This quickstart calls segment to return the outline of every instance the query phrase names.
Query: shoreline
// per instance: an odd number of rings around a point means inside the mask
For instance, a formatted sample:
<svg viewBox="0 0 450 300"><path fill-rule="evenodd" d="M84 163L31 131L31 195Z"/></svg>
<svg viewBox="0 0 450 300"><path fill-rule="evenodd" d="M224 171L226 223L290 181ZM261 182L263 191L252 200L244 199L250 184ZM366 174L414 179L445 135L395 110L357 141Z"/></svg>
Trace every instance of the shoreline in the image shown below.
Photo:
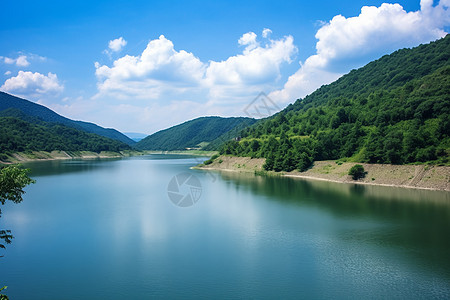
<svg viewBox="0 0 450 300"><path fill-rule="evenodd" d="M22 152L18 152L8 155L6 160L0 160L0 165L6 165L22 163L30 162L43 161L69 160L74 159L94 159L101 158L99 159L112 158L118 158L143 155L146 153L132 150L120 151L122 152L103 151L99 153L88 151L67 151L57 150L52 152L42 151Z"/></svg>
<svg viewBox="0 0 450 300"><path fill-rule="evenodd" d="M413 189L443 191L450 192L450 167L446 166L412 165L398 165L376 164L355 163L332 161L316 161L312 168L304 172L295 171L289 172L284 172L264 171L262 167L264 163L265 159L244 157L221 156L209 165L201 165L193 168L197 169L244 173L263 174L275 176L332 182L339 183L394 187ZM362 164L367 173L365 178L358 180L354 180L348 175L348 171L354 164Z"/></svg>
<svg viewBox="0 0 450 300"><path fill-rule="evenodd" d="M379 186L441 191L450 192L450 167L446 166L367 164L361 163L366 171L366 177L359 180L352 180L347 171L356 163L333 161L315 161L313 167L304 172L295 171L285 172L265 171L262 166L266 160L262 158L236 157L221 155L209 165L200 165L192 167L193 169L231 172L284 177L339 183ZM140 151L129 150L118 152L102 152L98 153L86 151L71 152L67 151L54 151L50 152L36 151L25 153L16 153L9 155L7 161L0 160L0 165L4 165L40 161L66 160L77 159L97 159L118 158L156 154L177 154L209 156L211 153L175 152L159 151Z"/></svg>
<svg viewBox="0 0 450 300"><path fill-rule="evenodd" d="M108 151L103 151L99 153L88 151L68 151L56 150L51 152L43 151L17 152L7 155L7 159L5 160L0 159L0 165L5 165L39 161L69 160L74 159L92 159L121 158L126 157L147 155L156 154L190 155L195 156L211 156L217 153L217 151L186 150L187 151L166 151L134 150L126 150L118 152Z"/></svg>

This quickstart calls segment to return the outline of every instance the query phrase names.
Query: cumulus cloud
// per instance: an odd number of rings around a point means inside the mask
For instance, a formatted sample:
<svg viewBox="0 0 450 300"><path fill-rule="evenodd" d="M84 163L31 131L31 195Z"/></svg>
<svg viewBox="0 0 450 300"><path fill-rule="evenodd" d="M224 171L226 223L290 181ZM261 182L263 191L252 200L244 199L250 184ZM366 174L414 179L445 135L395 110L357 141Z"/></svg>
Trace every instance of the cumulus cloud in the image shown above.
<svg viewBox="0 0 450 300"><path fill-rule="evenodd" d="M58 94L63 91L64 87L59 81L56 74L50 73L46 75L35 72L36 73L29 72L19 71L18 75L14 77L8 78L5 82L0 88L0 90L16 95L24 97L35 98L42 96L54 96Z"/></svg>
<svg viewBox="0 0 450 300"><path fill-rule="evenodd" d="M102 65L96 61L95 65L98 82L98 97L106 95L113 95L120 98L127 98L134 97L150 99L155 99L167 94L178 95L197 93L210 98L235 96L244 93L247 97L249 93L259 92L263 85L272 85L280 78L280 66L285 62L290 63L297 50L293 43L292 35L278 40L264 40L262 46L255 33L249 32L242 35L238 41L239 45L246 46L242 53L219 62L213 61L204 63L192 53L182 50L176 51L172 42L162 35L157 39L150 41L140 56L134 56L126 55L114 61L112 66Z"/></svg>
<svg viewBox="0 0 450 300"><path fill-rule="evenodd" d="M26 67L30 65L30 63L27 59L27 56L25 55L20 55L19 57L15 59L7 57L3 57L3 59L4 63L9 64L14 64L17 66L22 67Z"/></svg>
<svg viewBox="0 0 450 300"><path fill-rule="evenodd" d="M254 32L249 32L242 35L238 42L241 45L246 46L246 51L249 51L259 46L259 44L256 40L257 36Z"/></svg>
<svg viewBox="0 0 450 300"><path fill-rule="evenodd" d="M264 28L262 32L263 39L264 38L268 38L269 36L272 32L272 30L267 28Z"/></svg>
<svg viewBox="0 0 450 300"><path fill-rule="evenodd" d="M28 61L26 56L24 55L19 56L16 60L16 65L21 67L25 67L31 64Z"/></svg>
<svg viewBox="0 0 450 300"><path fill-rule="evenodd" d="M119 38L112 40L110 40L108 45L109 49L114 52L118 52L122 50L125 45L126 47L127 42L123 37L119 37Z"/></svg>
<svg viewBox="0 0 450 300"><path fill-rule="evenodd" d="M378 7L370 6L363 7L359 15L352 17L337 16L326 22L322 22L316 34L316 53L300 63L297 71L288 78L286 82L281 82L282 66L293 61L297 52L293 37L287 36L274 40L271 29L264 29L259 37L255 32L247 32L237 39L240 52L221 61L203 62L191 52L175 49L174 44L163 36L149 42L145 50L138 56L125 55L109 65L95 63L98 91L95 101L103 101L108 104L113 99L127 99L127 105L121 105L119 110L133 112L142 129L147 123L149 132L160 129L162 124L172 125L177 122L203 115L216 115L229 116L243 114L242 109L262 91L274 91L268 95L281 107L312 92L323 84L328 84L354 68L360 67L371 61L400 48L416 46L421 43L426 43L444 36L444 27L450 25L450 0L442 0L435 6L431 0L421 0L421 10L407 13L400 4L383 4ZM113 123L121 114L112 106L107 114ZM134 130L124 118L121 127L129 131ZM139 99L154 100L146 102Z"/></svg>
<svg viewBox="0 0 450 300"><path fill-rule="evenodd" d="M9 64L15 64L16 60L8 57L2 57L4 61L4 63Z"/></svg>
<svg viewBox="0 0 450 300"><path fill-rule="evenodd" d="M238 42L242 45L248 45L243 52L244 53L229 57L227 60L219 62L211 61L208 67L206 74L207 80L209 80L211 85L218 84L247 84L262 83L275 80L280 76L280 67L283 62L290 63L294 54L296 53L297 49L294 45L292 36L288 36L278 40L271 40L262 48L256 40L257 35L252 32L243 35Z"/></svg>
<svg viewBox="0 0 450 300"><path fill-rule="evenodd" d="M196 86L203 76L204 70L204 66L202 62L191 53L182 50L176 51L172 42L162 35L157 39L150 41L141 55L137 56L126 55L114 61L113 66L110 67L96 63L96 75L98 79L98 89L101 94L113 94L120 97L125 97L129 96L134 97L156 98L163 92L165 88L185 88L191 86Z"/></svg>
<svg viewBox="0 0 450 300"><path fill-rule="evenodd" d="M240 38L241 43L247 46L242 53L219 62L211 61L206 71L205 82L209 88L208 98L211 103L215 101L219 104L224 101L237 103L242 102L247 102L263 90L273 89L276 85L281 77L280 69L283 63L291 63L297 51L294 41L293 36L287 36L277 40L268 40L262 47L256 39L256 34L252 33L250 35L245 34Z"/></svg>
<svg viewBox="0 0 450 300"><path fill-rule="evenodd" d="M46 60L46 58L32 53L28 53L24 54L20 51L17 58L13 58L0 56L0 63L2 62L6 64L15 65L18 67L27 67L31 64L30 61L35 61L42 62Z"/></svg>
<svg viewBox="0 0 450 300"><path fill-rule="evenodd" d="M358 16L347 18L341 15L336 16L330 21L325 23L316 33L316 54L311 56L303 63L298 71L290 77L282 90L272 92L270 96L278 101L288 102L309 94L322 85L329 83L354 68L359 67L383 55L400 48L409 47L435 40L446 35L442 28L450 23L449 6L450 0L441 1L435 8L432 0L421 0L421 10L414 12L406 12L401 5L384 3L380 7L364 6Z"/></svg>

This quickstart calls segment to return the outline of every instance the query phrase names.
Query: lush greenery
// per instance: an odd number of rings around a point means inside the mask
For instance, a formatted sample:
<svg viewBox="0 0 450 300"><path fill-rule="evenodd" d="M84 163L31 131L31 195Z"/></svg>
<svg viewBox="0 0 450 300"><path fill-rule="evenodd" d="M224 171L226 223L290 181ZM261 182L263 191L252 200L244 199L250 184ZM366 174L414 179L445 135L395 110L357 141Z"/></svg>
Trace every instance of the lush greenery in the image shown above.
<svg viewBox="0 0 450 300"><path fill-rule="evenodd" d="M203 162L205 163L202 164L207 165L211 164L214 160L218 158L219 156L220 155L216 154L214 155L209 159Z"/></svg>
<svg viewBox="0 0 450 300"><path fill-rule="evenodd" d="M316 160L338 159L343 158L358 162L400 164L422 162L441 164L449 164L450 142L449 135L450 129L450 35L441 40L414 48L400 50L371 63L358 70L354 70L330 85L324 86L303 99L299 99L279 113L267 119L260 121L241 132L242 140L228 142L221 148L221 153L239 156L266 157L265 169L278 171L305 170Z"/></svg>
<svg viewBox="0 0 450 300"><path fill-rule="evenodd" d="M7 116L19 118L31 122L37 122L42 121L50 123L56 123L60 124L90 133L94 133L106 137L131 145L135 144L134 141L118 131L113 129L104 128L92 123L76 121L66 118L43 106L8 94L0 91L0 116Z"/></svg>
<svg viewBox="0 0 450 300"><path fill-rule="evenodd" d="M252 118L239 118L239 119L243 120L236 125L236 126L222 134L207 145L203 148L203 150L210 151L215 151L219 150L223 143L229 140L234 139L240 137L240 134L242 130L249 126L253 125L257 120ZM234 118L229 118L232 119Z"/></svg>
<svg viewBox="0 0 450 300"><path fill-rule="evenodd" d="M24 188L28 185L36 182L28 176L29 169L22 169L17 166L10 165L12 166L7 166L0 169L0 202L3 206L7 200L11 201L15 203L19 203L23 201ZM6 249L3 243L10 244L13 236L10 230L0 230L0 248ZM2 293L0 296L0 300L7 300L9 297ZM4 286L0 289L0 293L8 287ZM1 208L0 209L0 218L2 213Z"/></svg>
<svg viewBox="0 0 450 300"><path fill-rule="evenodd" d="M7 300L9 299L7 295L1 294L0 295L0 300ZM0 288L0 292L2 292L2 291L7 289L7 286L3 286L5 287Z"/></svg>
<svg viewBox="0 0 450 300"><path fill-rule="evenodd" d="M136 144L135 147L140 150L162 150L167 151L180 150L184 150L188 148L195 148L205 150L215 150L221 144L228 139L230 134L237 134L237 129L239 130L254 123L254 119L241 117L237 118L207 117L201 117L172 127L153 134L145 138ZM209 146L211 144L216 146Z"/></svg>
<svg viewBox="0 0 450 300"><path fill-rule="evenodd" d="M22 169L17 166L10 165L12 166L7 166L0 169L0 204L4 205L7 200L11 201L15 203L19 203L23 200L22 196L24 193L24 187L30 184L36 182L28 176L29 170L27 169ZM0 230L0 240L4 240L6 244L10 244L13 237L10 230ZM4 244L0 243L0 248L5 248ZM0 218L2 213L1 208L0 209Z"/></svg>
<svg viewBox="0 0 450 300"><path fill-rule="evenodd" d="M10 117L0 117L0 159L4 158L6 154L15 152L34 151L51 151L55 150L74 151L91 151L95 152L108 151L118 151L130 149L130 146L121 142L95 134L83 131L60 124L43 122L33 123L16 118Z"/></svg>
<svg viewBox="0 0 450 300"><path fill-rule="evenodd" d="M352 176L353 181L354 180L357 180L365 177L366 173L364 168L362 165L358 164L357 164L353 166L349 169L348 175Z"/></svg>

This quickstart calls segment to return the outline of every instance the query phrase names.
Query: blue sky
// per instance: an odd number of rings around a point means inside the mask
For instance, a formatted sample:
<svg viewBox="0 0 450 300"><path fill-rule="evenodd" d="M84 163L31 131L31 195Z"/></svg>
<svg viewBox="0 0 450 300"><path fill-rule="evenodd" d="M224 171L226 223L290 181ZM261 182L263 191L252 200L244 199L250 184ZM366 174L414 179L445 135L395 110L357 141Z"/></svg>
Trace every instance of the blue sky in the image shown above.
<svg viewBox="0 0 450 300"><path fill-rule="evenodd" d="M260 92L264 92L281 108L310 93L323 84L329 83L351 70L362 66L370 61L400 48L411 47L440 38L448 32L450 23L449 0L400 1L387 3L379 1L93 1L13 1L5 0L0 11L0 90L43 104L65 116L128 132L150 133L203 115L244 116L244 109Z"/></svg>

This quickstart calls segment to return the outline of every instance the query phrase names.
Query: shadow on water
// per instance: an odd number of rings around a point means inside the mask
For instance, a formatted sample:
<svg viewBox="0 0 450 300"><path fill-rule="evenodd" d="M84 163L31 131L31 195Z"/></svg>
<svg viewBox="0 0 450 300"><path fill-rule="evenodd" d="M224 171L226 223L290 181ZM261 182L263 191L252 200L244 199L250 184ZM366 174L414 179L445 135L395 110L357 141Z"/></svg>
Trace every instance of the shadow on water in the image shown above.
<svg viewBox="0 0 450 300"><path fill-rule="evenodd" d="M450 278L450 193L446 192L377 186L369 186L353 184L347 184L282 177L265 177L225 172L220 172L221 179L235 185L237 189L247 189L252 193L263 195L274 201L289 205L315 207L340 219L350 221L355 220L375 223L377 227L368 229L356 228L351 222L338 237L351 242L371 243L385 247L395 247L399 249L405 249L405 257L411 257L416 263L419 259L422 264L437 269Z"/></svg>
<svg viewBox="0 0 450 300"><path fill-rule="evenodd" d="M120 158L98 158L94 159L80 159L60 160L38 161L24 163L22 164L25 168L29 168L31 170L30 177L43 176L54 176L68 173L87 172L92 171L99 168L112 168L110 162L120 160Z"/></svg>
<svg viewBox="0 0 450 300"><path fill-rule="evenodd" d="M82 159L59 160L37 161L22 163L23 166L31 169L31 177L42 176L52 176L70 173L83 172L90 172L100 168L113 168L116 166L110 162L125 160L142 161L149 161L154 164L161 164L168 165L169 169L171 164L175 166L180 164L193 165L198 164L208 159L209 157L174 154L149 154L151 155L146 155L130 157L116 158L104 158Z"/></svg>

